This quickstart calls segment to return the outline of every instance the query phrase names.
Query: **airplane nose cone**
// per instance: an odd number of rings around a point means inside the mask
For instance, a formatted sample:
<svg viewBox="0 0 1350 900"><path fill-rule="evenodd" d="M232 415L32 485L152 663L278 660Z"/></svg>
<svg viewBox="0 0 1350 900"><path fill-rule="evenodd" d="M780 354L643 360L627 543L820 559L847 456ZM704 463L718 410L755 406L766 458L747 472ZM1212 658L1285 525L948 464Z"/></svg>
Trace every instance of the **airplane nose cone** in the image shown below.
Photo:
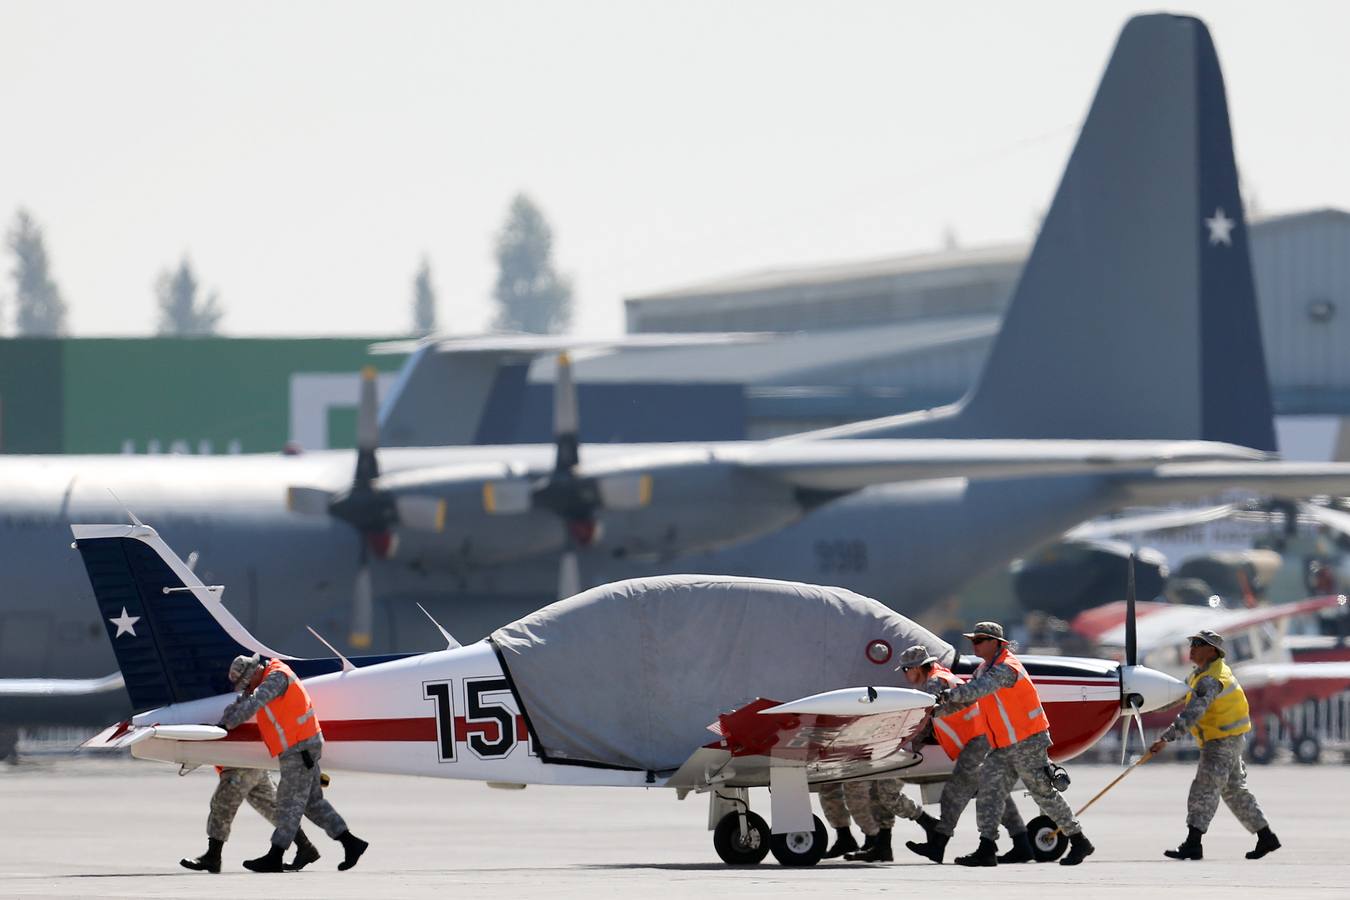
<svg viewBox="0 0 1350 900"><path fill-rule="evenodd" d="M1165 708L1185 698L1189 690L1185 683L1165 673L1139 665L1132 666L1122 665L1120 671L1123 699L1136 694L1142 701L1138 711L1145 712Z"/></svg>

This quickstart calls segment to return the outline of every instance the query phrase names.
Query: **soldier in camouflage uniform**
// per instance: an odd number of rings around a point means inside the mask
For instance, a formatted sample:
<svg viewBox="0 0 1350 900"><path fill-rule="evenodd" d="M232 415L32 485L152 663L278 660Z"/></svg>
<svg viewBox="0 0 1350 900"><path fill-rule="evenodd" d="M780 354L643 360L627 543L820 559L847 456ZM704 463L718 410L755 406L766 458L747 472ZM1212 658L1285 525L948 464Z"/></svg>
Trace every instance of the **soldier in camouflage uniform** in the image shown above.
<svg viewBox="0 0 1350 900"><path fill-rule="evenodd" d="M307 817L343 846L345 856L337 868L344 871L352 867L368 847L368 843L351 834L342 818L323 796L319 763L323 745L322 731L316 728L315 736L295 742L276 756L281 773L277 795L277 820L269 852L262 857L245 861L245 867L258 872L283 871L282 855L297 834L302 816ZM230 665L229 679L242 695L224 711L219 725L228 730L266 711L267 707L291 691L304 689L285 664L273 659L265 668L259 655L236 657ZM313 714L313 707L309 706L308 716Z"/></svg>
<svg viewBox="0 0 1350 900"><path fill-rule="evenodd" d="M1194 734L1201 747L1196 776L1189 790L1187 812L1188 837L1177 849L1164 851L1167 857L1180 860L1203 858L1202 839L1222 799L1244 828L1258 836L1256 847L1245 854L1248 859L1258 859L1281 847L1255 798L1246 787L1246 772L1242 757L1250 724L1249 708L1241 687L1224 661L1223 637L1210 630L1202 630L1190 637L1190 661L1196 666L1188 680L1191 690L1187 704L1149 749L1156 754L1187 731Z"/></svg>
<svg viewBox="0 0 1350 900"><path fill-rule="evenodd" d="M967 741L956 757L951 775L944 785L940 803L940 817L935 819L908 800L913 815L900 814L917 822L925 829L927 840L923 843L909 841L905 844L912 851L940 864L943 860L945 848L965 808L978 792L981 767L990 750L988 738L980 733ZM899 667L911 685L936 696L949 687L949 683L937 674L938 659L922 645L914 645L901 654ZM1034 858L1025 825L1014 801L1008 796L1001 821L1013 840L1013 849L998 858L999 863L1027 862ZM924 732L915 739L917 745L935 744L934 717L930 716Z"/></svg>
<svg viewBox="0 0 1350 900"><path fill-rule="evenodd" d="M179 864L191 870L219 873L221 868L221 849L229 837L232 823L240 807L245 800L271 824L276 825L276 796L268 773L262 770L239 768L217 768L218 782L211 799L207 825L208 851L197 858L182 858ZM294 860L283 867L288 871L297 871L320 858L320 854L301 829L297 829L295 840L297 850Z"/></svg>
<svg viewBox="0 0 1350 900"><path fill-rule="evenodd" d="M1037 693L1020 662L1010 652L1000 624L982 621L967 636L982 661L969 683L939 693L934 715L947 716L977 701L996 707L999 721L988 721L991 730L1006 726L1007 733L1001 732L990 742L995 745L982 764L977 804L977 818L981 839L976 853L956 859L960 865L989 866L998 864L995 841L1011 790L1019 776L1038 807L1070 838L1070 848L1060 865L1078 865L1095 849L1050 780L1048 750L1052 742ZM986 709L986 720L993 718Z"/></svg>

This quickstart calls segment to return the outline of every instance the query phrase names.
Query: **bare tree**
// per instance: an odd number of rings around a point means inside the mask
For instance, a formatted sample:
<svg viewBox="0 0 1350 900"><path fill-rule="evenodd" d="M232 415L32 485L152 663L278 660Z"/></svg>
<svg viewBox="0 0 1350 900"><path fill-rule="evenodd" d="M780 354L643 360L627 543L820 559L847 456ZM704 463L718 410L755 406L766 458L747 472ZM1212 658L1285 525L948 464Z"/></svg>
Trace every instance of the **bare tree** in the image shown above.
<svg viewBox="0 0 1350 900"><path fill-rule="evenodd" d="M65 333L67 307L58 287L51 277L50 263L41 229L26 210L20 208L8 236L8 244L15 257L14 267L11 271L15 286L15 326L17 334L25 336L57 336Z"/></svg>
<svg viewBox="0 0 1350 900"><path fill-rule="evenodd" d="M188 259L184 257L176 271L165 270L157 279L155 289L160 312L158 333L162 335L191 336L206 336L215 334L218 323L223 314L218 302L218 294L214 292L199 301L198 294L199 284Z"/></svg>

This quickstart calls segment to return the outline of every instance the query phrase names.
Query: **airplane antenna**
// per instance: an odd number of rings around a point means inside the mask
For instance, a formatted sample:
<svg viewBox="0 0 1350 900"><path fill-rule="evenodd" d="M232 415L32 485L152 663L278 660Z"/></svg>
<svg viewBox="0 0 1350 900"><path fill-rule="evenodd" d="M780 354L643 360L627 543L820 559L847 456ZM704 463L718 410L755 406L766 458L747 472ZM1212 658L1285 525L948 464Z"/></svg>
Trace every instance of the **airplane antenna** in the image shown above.
<svg viewBox="0 0 1350 900"><path fill-rule="evenodd" d="M353 671L357 668L347 658L310 626L306 626L310 633L332 652L335 656L341 660L343 672Z"/></svg>
<svg viewBox="0 0 1350 900"><path fill-rule="evenodd" d="M446 650L460 648L462 644L456 640L420 603L415 603L418 607L437 629L445 639L447 643Z"/></svg>
<svg viewBox="0 0 1350 900"><path fill-rule="evenodd" d="M146 527L142 521L133 513L113 490L109 487L107 490L119 506L121 506L133 525L140 527Z"/></svg>

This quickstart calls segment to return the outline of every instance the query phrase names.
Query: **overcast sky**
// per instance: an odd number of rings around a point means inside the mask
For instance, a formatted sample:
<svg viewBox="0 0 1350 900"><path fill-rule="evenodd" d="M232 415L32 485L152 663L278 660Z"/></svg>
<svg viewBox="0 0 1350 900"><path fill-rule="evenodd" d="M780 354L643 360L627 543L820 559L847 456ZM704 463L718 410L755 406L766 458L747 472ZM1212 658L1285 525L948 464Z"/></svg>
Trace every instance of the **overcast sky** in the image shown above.
<svg viewBox="0 0 1350 900"><path fill-rule="evenodd" d="M949 228L963 245L1027 239L1049 200L1118 31L1137 3L662 2L372 2L86 3L0 1L0 221L7 231L21 205L42 224L75 335L145 335L155 327L153 280L185 253L226 308L222 331L231 335L390 334L408 329L412 278L423 254L430 259L445 330L482 331L491 316L492 242L514 192L529 192L555 227L558 266L575 278L578 334L621 332L621 298L747 270L935 249ZM1249 197L1265 212L1350 204L1347 165L1350 3L1220 3L1189 6L1210 24L1226 75L1238 158ZM11 307L8 252L0 297Z"/></svg>

